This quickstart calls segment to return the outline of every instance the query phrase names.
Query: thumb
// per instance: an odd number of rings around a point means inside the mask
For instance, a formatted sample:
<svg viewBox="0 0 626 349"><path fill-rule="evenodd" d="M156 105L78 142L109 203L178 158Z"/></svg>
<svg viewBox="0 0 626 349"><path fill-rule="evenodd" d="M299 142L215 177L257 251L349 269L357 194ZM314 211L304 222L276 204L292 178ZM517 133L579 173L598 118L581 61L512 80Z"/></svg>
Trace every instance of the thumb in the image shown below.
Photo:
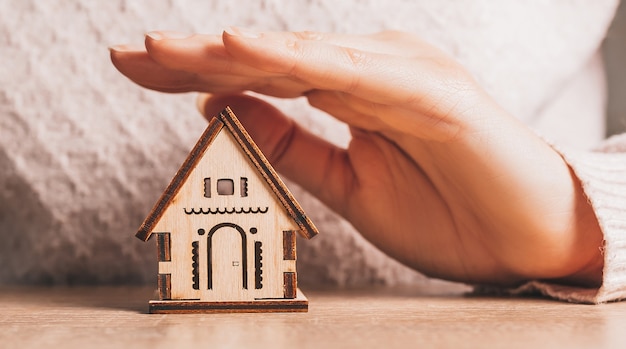
<svg viewBox="0 0 626 349"><path fill-rule="evenodd" d="M248 95L213 95L201 94L198 100L198 107L205 117L210 118L217 114L227 106L231 108L257 145L265 155L278 172L297 183L331 208L340 213L345 212L345 203L354 182L353 172L346 151L307 131L272 105L266 102Z"/></svg>

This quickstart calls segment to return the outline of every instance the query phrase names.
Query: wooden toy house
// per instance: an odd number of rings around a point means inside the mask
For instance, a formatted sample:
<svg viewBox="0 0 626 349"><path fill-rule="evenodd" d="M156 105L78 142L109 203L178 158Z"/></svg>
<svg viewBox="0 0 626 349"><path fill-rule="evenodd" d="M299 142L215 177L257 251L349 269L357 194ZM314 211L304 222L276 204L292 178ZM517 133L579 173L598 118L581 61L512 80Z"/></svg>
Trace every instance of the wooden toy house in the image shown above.
<svg viewBox="0 0 626 349"><path fill-rule="evenodd" d="M296 260L296 232L308 239L316 235L318 231L230 109L226 109L213 119L136 234L139 239L146 241L155 235L158 259L158 289L159 299L150 301L149 307L150 313L187 312L239 312L308 311L308 302L297 287Z"/></svg>

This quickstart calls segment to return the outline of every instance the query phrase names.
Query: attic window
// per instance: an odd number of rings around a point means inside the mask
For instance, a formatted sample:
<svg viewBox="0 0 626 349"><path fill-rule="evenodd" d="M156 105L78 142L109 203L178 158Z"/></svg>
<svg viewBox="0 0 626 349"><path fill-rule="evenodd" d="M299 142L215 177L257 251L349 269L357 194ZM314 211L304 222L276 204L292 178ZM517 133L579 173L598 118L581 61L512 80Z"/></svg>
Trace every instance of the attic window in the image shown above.
<svg viewBox="0 0 626 349"><path fill-rule="evenodd" d="M209 198L211 197L211 179L209 178L204 178L204 197Z"/></svg>
<svg viewBox="0 0 626 349"><path fill-rule="evenodd" d="M231 179L219 179L217 182L217 193L220 195L233 195L234 193L234 181Z"/></svg>
<svg viewBox="0 0 626 349"><path fill-rule="evenodd" d="M245 177L241 177L240 180L240 189L241 197L247 197L248 195L248 179Z"/></svg>

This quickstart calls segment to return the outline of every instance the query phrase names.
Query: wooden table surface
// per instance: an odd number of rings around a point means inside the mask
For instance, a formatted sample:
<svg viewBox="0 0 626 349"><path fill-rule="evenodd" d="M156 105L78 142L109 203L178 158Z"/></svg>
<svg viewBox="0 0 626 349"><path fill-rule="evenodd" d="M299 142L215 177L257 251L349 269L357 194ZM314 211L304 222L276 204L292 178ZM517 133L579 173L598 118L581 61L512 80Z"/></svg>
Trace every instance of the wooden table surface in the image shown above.
<svg viewBox="0 0 626 349"><path fill-rule="evenodd" d="M153 289L144 287L100 287L58 288L0 287L0 348L292 348L492 348L626 348L626 302L592 306L562 303L544 299L471 297L452 295L437 296L410 289L308 290L304 289L310 301L309 313L265 314L211 314L147 315L147 300L153 296Z"/></svg>

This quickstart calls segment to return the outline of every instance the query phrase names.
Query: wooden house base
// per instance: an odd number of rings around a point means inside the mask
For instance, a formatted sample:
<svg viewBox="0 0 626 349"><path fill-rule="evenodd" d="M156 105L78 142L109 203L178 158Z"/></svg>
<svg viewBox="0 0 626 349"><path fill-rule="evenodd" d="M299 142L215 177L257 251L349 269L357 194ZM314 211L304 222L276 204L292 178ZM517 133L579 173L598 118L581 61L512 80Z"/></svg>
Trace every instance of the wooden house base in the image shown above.
<svg viewBox="0 0 626 349"><path fill-rule="evenodd" d="M205 301L183 300L151 300L149 303L149 313L154 314L179 313L249 313L272 312L308 312L308 300L298 287L296 299L263 299L252 301Z"/></svg>

